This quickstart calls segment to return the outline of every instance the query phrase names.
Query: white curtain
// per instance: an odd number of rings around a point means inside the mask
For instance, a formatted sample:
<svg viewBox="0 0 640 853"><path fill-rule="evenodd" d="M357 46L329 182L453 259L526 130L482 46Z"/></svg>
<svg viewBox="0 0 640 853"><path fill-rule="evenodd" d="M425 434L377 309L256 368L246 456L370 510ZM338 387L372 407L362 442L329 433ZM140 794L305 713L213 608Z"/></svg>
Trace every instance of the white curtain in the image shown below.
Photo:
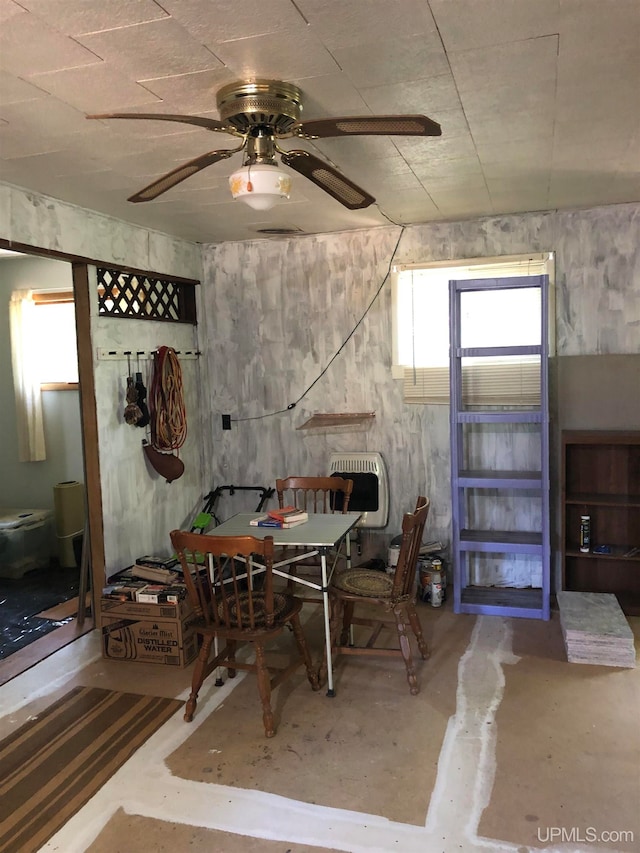
<svg viewBox="0 0 640 853"><path fill-rule="evenodd" d="M46 460L40 381L38 367L38 348L34 345L35 339L33 328L33 313L36 309L32 290L19 290L12 293L10 305L10 319L13 373L16 407L19 454L19 460L26 463Z"/></svg>

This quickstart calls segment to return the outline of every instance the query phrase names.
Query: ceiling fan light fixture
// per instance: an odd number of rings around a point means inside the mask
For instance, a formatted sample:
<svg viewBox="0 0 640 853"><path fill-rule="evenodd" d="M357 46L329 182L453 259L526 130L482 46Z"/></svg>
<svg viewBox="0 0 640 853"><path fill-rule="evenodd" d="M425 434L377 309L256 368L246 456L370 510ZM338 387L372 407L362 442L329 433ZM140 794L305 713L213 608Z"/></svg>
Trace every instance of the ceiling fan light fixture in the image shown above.
<svg viewBox="0 0 640 853"><path fill-rule="evenodd" d="M264 164L249 164L241 167L230 176L229 183L233 199L239 199L255 210L269 210L282 200L289 198L292 183L290 175L276 165Z"/></svg>

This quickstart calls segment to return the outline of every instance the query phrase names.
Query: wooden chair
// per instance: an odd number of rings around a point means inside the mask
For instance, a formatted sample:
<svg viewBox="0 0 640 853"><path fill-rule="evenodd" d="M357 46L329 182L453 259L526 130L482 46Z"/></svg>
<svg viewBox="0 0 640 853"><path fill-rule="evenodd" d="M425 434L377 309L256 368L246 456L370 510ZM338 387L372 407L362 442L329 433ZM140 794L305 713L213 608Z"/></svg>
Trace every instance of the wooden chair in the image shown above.
<svg viewBox="0 0 640 853"><path fill-rule="evenodd" d="M191 693L186 705L184 719L191 722L196 707L199 690L206 677L219 667L226 667L229 678L234 678L238 669L254 672L257 676L266 737L272 737L276 730L270 699L271 691L303 663L313 690L320 688L301 626L299 614L303 604L302 600L286 593L274 591L272 569L274 549L272 536L268 536L263 540L248 536L216 536L173 530L170 539L180 560L189 596L199 620L196 630L202 642L193 673ZM292 630L299 653L288 666L279 669L266 665L265 646L279 636L288 625ZM256 663L246 663L236 659L238 645L245 643L253 644ZM224 647L218 652L218 641L224 641ZM212 645L215 653L210 661Z"/></svg>
<svg viewBox="0 0 640 853"><path fill-rule="evenodd" d="M337 477L326 477L318 476L306 477L291 476L275 480L279 508L291 505L311 513L347 513L353 488L353 480ZM287 587L290 592L294 586L293 577L298 575L298 568L303 568L303 574L308 574L310 570L316 575L320 567L320 559L312 557L302 563L292 563L289 567L290 578ZM316 598L305 597L303 601L316 601ZM294 549L288 548L287 554Z"/></svg>
<svg viewBox="0 0 640 853"><path fill-rule="evenodd" d="M419 496L414 513L405 513L402 525L402 540L397 564L393 575L365 568L355 568L335 574L329 590L331 605L331 641L333 654L397 656L404 659L411 694L417 694L419 690L408 633L409 626L415 637L422 659L426 659L429 654L415 606L415 585L417 562L430 503L428 498ZM379 647L374 646L384 626L395 628L400 647ZM351 625L363 625L372 629L366 644L350 645ZM353 615L356 607L377 610L378 614L366 617ZM326 652L320 671L320 683L327 678Z"/></svg>
<svg viewBox="0 0 640 853"><path fill-rule="evenodd" d="M292 476L276 480L276 491L280 508L289 505L293 505L310 513L323 513L348 512L348 507L353 488L353 480L336 477L303 477Z"/></svg>

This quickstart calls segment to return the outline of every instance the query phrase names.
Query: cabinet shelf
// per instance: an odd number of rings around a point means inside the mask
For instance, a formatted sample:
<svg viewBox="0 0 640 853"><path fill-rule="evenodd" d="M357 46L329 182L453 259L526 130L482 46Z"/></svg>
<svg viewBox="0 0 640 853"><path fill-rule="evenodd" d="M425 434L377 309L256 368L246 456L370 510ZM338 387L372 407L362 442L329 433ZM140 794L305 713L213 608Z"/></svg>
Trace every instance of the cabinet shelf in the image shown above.
<svg viewBox="0 0 640 853"><path fill-rule="evenodd" d="M565 431L562 436L562 542L563 588L572 591L613 593L626 614L640 613L640 553L628 553L640 546L640 432L620 431ZM578 548L578 533L581 515L590 515L592 545L610 545L611 553L580 552Z"/></svg>
<svg viewBox="0 0 640 853"><path fill-rule="evenodd" d="M640 507L640 494L614 494L592 493L584 493L582 494L571 494L566 497L566 503L587 506L591 505L616 506L624 507L631 506Z"/></svg>
<svg viewBox="0 0 640 853"><path fill-rule="evenodd" d="M640 563L640 552L630 555L627 552L632 549L625 546L612 546L611 553L580 552L577 546L569 547L565 551L565 557L569 558L592 559L614 561L635 562Z"/></svg>

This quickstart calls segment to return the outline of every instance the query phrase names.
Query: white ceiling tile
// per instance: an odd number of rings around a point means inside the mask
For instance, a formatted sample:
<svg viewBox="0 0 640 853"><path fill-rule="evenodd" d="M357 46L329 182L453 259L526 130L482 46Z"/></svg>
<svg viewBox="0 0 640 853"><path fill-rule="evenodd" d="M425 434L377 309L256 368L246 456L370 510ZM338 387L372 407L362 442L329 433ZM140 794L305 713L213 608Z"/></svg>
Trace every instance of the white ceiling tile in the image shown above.
<svg viewBox="0 0 640 853"><path fill-rule="evenodd" d="M232 138L226 134L212 132L205 129L179 122L166 121L149 119L91 119L89 126L104 134L115 151L127 154L130 141L139 139L150 145L163 143L150 141L188 134L197 134L199 138L209 140L203 144L211 146L212 140L222 141L226 144ZM163 113L157 103L142 114ZM132 117L136 115L137 110L131 112ZM213 147L219 147L216 143Z"/></svg>
<svg viewBox="0 0 640 853"><path fill-rule="evenodd" d="M575 171L573 174L552 175L549 191L549 205L553 207L565 207L569 204L573 207L585 207L606 204L620 203L630 200L621 186L613 184L610 176L604 176L601 181L596 179L589 173Z"/></svg>
<svg viewBox="0 0 640 853"><path fill-rule="evenodd" d="M54 26L58 30L68 35L78 35L127 26L138 23L160 19L167 16L161 5L151 0L108 0L108 2L88 2L86 0L30 0L21 0L21 5Z"/></svg>
<svg viewBox="0 0 640 853"><path fill-rule="evenodd" d="M4 71L0 71L0 105L14 103L46 97L46 93L36 86Z"/></svg>
<svg viewBox="0 0 640 853"><path fill-rule="evenodd" d="M417 0L403 0L401 5L386 0L297 0L296 4L313 29L331 51L356 45L376 44L387 39L412 38L419 34L434 41L438 41L436 28L428 4Z"/></svg>
<svg viewBox="0 0 640 853"><path fill-rule="evenodd" d="M0 23L7 21L14 16L24 13L24 4L19 4L13 0L0 0Z"/></svg>
<svg viewBox="0 0 640 853"><path fill-rule="evenodd" d="M558 29L561 34L561 51L581 55L592 52L606 51L615 57L618 53L627 49L637 50L640 44L640 11L637 0L579 0L560 0L560 20Z"/></svg>
<svg viewBox="0 0 640 853"><path fill-rule="evenodd" d="M0 171L0 177L4 180L9 180L7 163L16 158L23 158L28 156L59 151L62 146L61 142L53 138L44 138L34 134L27 136L23 133L9 132L10 125L3 120L0 126L0 157L2 164Z"/></svg>
<svg viewBox="0 0 640 853"><path fill-rule="evenodd" d="M506 190L503 192L491 192L491 197L494 213L501 214L516 213L530 211L540 211L548 209L549 205L549 198L546 189L538 187L533 187L535 188Z"/></svg>
<svg viewBox="0 0 640 853"><path fill-rule="evenodd" d="M331 74L338 70L338 65L324 46L308 32L303 31L301 35L292 40L287 33L277 33L226 42L215 47L217 56L242 79L260 78L288 80Z"/></svg>
<svg viewBox="0 0 640 853"><path fill-rule="evenodd" d="M374 44L358 45L334 51L333 54L340 67L357 87L366 88L435 77L449 72L449 65L446 55L439 45L429 45L421 36L402 39L390 39Z"/></svg>
<svg viewBox="0 0 640 853"><path fill-rule="evenodd" d="M421 179L422 186L432 195L436 195L440 193L459 192L463 192L467 190L484 190L487 186L485 179L482 173L478 171L470 175L456 174L452 174L433 177L427 176Z"/></svg>
<svg viewBox="0 0 640 853"><path fill-rule="evenodd" d="M437 159L449 159L473 157L476 153L474 144L470 134L466 133L451 137L447 136L422 138L394 137L395 144L399 151L408 161L417 163L425 161L432 162Z"/></svg>
<svg viewBox="0 0 640 853"><path fill-rule="evenodd" d="M498 144L548 138L554 134L555 126L555 111L523 111L519 109L510 111L502 116L498 113L489 111L485 116L469 116L469 125L472 137L477 145Z"/></svg>
<svg viewBox="0 0 640 853"><path fill-rule="evenodd" d="M488 186L502 181L528 186L534 183L548 182L551 167L549 163L544 161L539 164L533 163L525 163L514 161L498 161L481 165Z"/></svg>
<svg viewBox="0 0 640 853"><path fill-rule="evenodd" d="M489 51L480 49L464 51L450 56L452 71L464 104L467 96L483 91L498 96L500 92L508 92L515 96L519 91L524 98L528 92L541 89L556 89L558 41L556 34L546 37L500 45Z"/></svg>
<svg viewBox="0 0 640 853"><path fill-rule="evenodd" d="M98 113L119 111L127 107L157 104L160 99L145 88L121 74L107 63L101 61L96 64L77 68L50 72L34 75L29 78L32 83L83 112L90 113Z"/></svg>
<svg viewBox="0 0 640 853"><path fill-rule="evenodd" d="M396 114L400 113L417 114L426 114L434 120L441 123L439 116L442 112L460 109L460 101L452 75L447 72L436 76L387 85L371 87L364 86L361 90L364 99L373 113L380 114Z"/></svg>
<svg viewBox="0 0 640 853"><path fill-rule="evenodd" d="M86 131L86 120L84 114L72 107L48 95L46 99L28 101L4 105L1 109L1 115L15 131L24 135L43 136L47 134L51 136L62 136L77 131Z"/></svg>
<svg viewBox="0 0 640 853"><path fill-rule="evenodd" d="M523 196L529 196L533 193L546 194L548 190L549 182L549 175L547 171L541 172L535 174L532 169L531 173L524 175L520 173L510 176L507 174L494 177L486 176L486 185L491 195L492 199L500 195L513 194L522 193Z"/></svg>
<svg viewBox="0 0 640 853"><path fill-rule="evenodd" d="M360 139L350 138L333 138L317 140L312 144L327 157L336 162L349 162L353 160L384 160L390 157L397 156L398 152L394 144L394 138L371 136L366 136Z"/></svg>
<svg viewBox="0 0 640 853"><path fill-rule="evenodd" d="M96 62L96 56L76 41L59 33L54 29L50 29L34 15L25 12L13 16L3 23L0 33L0 68L23 78L37 73L92 64Z"/></svg>
<svg viewBox="0 0 640 853"><path fill-rule="evenodd" d="M376 201L383 212L394 221L400 224L429 221L437 215L437 208L429 194L424 188L410 190L403 189L400 193L390 191L381 193Z"/></svg>
<svg viewBox="0 0 640 853"><path fill-rule="evenodd" d="M157 78L144 81L143 87L163 102L162 112L181 114L200 114L207 111L213 118L220 118L217 110L216 95L218 90L236 79L235 75L229 69L222 67L216 69Z"/></svg>
<svg viewBox="0 0 640 853"><path fill-rule="evenodd" d="M486 189L477 188L458 191L439 191L431 193L432 199L438 210L444 216L478 216L493 210L489 194Z"/></svg>
<svg viewBox="0 0 640 853"><path fill-rule="evenodd" d="M213 3L208 0L163 0L162 5L173 17L177 21L201 43L214 47L224 42L270 34L281 34L286 31L301 36L306 28L305 21L290 0L217 0Z"/></svg>
<svg viewBox="0 0 640 853"><path fill-rule="evenodd" d="M103 60L117 65L122 71L138 81L176 74L213 69L221 66L221 62L206 48L193 39L179 24L170 18L77 37L79 41Z"/></svg>
<svg viewBox="0 0 640 853"><path fill-rule="evenodd" d="M543 163L548 162L553 148L552 136L540 138L535 138L530 140L508 141L497 143L489 143L481 145L476 145L479 159L484 164L510 162L519 164L525 168L532 163Z"/></svg>
<svg viewBox="0 0 640 853"><path fill-rule="evenodd" d="M371 112L360 91L338 70L333 73L320 76L305 77L301 79L291 79L291 82L299 86L303 94L303 106L302 119L370 114Z"/></svg>
<svg viewBox="0 0 640 853"><path fill-rule="evenodd" d="M430 7L448 53L475 48L485 48L506 43L533 39L557 32L559 27L559 0L480 0L458 0L454 3L449 0L430 0Z"/></svg>
<svg viewBox="0 0 640 853"><path fill-rule="evenodd" d="M580 169L592 169L599 172L616 170L624 159L629 146L628 137L615 136L610 145L602 140L598 143L588 137L579 142L569 145L555 147L551 160L553 169L561 169L574 167Z"/></svg>
<svg viewBox="0 0 640 853"><path fill-rule="evenodd" d="M426 160L412 165L413 170L422 182L432 179L448 179L455 178L459 180L468 180L473 181L484 180L482 169L477 157L469 157L465 158L435 158L431 161Z"/></svg>

